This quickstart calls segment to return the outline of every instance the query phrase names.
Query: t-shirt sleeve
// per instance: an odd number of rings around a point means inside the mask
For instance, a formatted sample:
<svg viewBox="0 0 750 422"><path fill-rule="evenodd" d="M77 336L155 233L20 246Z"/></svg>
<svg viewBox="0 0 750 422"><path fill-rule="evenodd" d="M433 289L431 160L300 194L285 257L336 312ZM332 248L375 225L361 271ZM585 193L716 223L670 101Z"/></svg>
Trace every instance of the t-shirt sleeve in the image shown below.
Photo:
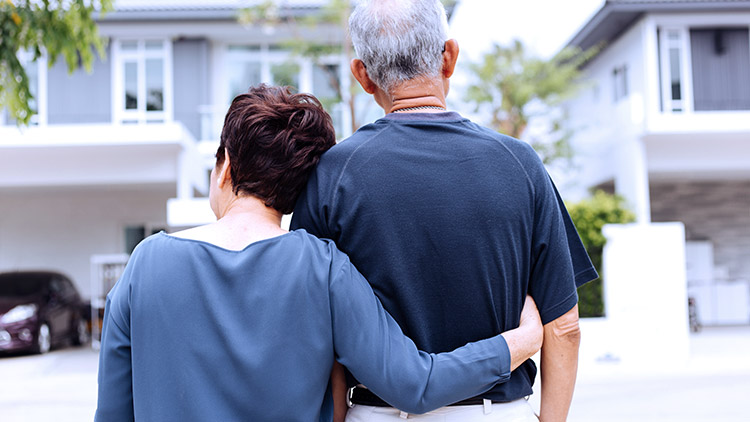
<svg viewBox="0 0 750 422"><path fill-rule="evenodd" d="M384 400L393 406L409 413L423 413L448 404L481 394L498 383L507 381L510 376L510 353L503 337L498 335L492 338L468 344L449 353L431 354L418 350L414 343L404 335L397 323L384 309L367 282L342 253L334 250L334 256L340 257L334 268L329 288L334 346L338 361L347 367L357 379Z"/></svg>
<svg viewBox="0 0 750 422"><path fill-rule="evenodd" d="M576 287L580 287L585 284L598 278L599 276L582 242L575 226L568 212L563 200L553 182L549 180L552 185L563 220L572 262L575 279Z"/></svg>
<svg viewBox="0 0 750 422"><path fill-rule="evenodd" d="M130 331L130 285L134 260L132 256L122 276L108 295L106 300L99 361L98 384L98 400L95 421L109 422L130 421L134 420Z"/></svg>
<svg viewBox="0 0 750 422"><path fill-rule="evenodd" d="M535 204L532 240L532 265L529 292L536 301L543 324L553 321L574 307L578 303L577 288L598 276L590 260L561 198L551 179L545 170L541 170L539 180L535 185Z"/></svg>

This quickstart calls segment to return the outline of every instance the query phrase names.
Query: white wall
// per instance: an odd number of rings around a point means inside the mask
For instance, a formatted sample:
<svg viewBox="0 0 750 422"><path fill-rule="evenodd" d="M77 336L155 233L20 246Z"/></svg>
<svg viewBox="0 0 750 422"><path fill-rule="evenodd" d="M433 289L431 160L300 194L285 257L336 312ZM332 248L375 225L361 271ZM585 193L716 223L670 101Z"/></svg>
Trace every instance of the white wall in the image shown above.
<svg viewBox="0 0 750 422"><path fill-rule="evenodd" d="M572 143L575 151L576 173L573 177L579 182L576 188L571 187L572 197L582 196L586 189L594 185L615 179L621 180L631 176L633 168L625 163L624 156L631 157L642 149L637 143L644 124L646 89L644 42L644 30L647 26L644 20L633 26L623 35L603 50L584 70L583 87L576 97L566 104L570 115L571 128L575 131ZM629 95L625 98L615 101L614 92L613 70L623 65L627 66L627 78Z"/></svg>
<svg viewBox="0 0 750 422"><path fill-rule="evenodd" d="M143 192L136 188L111 190L99 188L75 189L38 189L26 191L0 191L0 271L31 269L47 269L60 270L72 277L82 295L88 299L90 290L90 256L96 254L123 253L125 248L124 231L125 226L147 224L162 225L166 223L166 200L174 195L174 184L171 188L153 189Z"/></svg>
<svg viewBox="0 0 750 422"><path fill-rule="evenodd" d="M651 368L678 367L686 363L689 355L689 335L685 257L685 233L683 223L657 223L650 224L606 225L603 232L607 239L603 257L604 296L606 317L582 321L581 368L585 370L599 370L606 366L627 371L635 369L644 370Z"/></svg>

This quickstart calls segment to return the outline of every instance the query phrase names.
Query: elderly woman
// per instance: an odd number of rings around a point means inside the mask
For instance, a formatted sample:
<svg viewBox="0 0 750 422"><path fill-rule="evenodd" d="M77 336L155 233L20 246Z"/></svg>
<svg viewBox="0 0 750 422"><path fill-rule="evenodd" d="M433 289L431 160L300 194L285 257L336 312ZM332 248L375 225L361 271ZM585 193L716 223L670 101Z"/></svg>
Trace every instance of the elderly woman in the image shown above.
<svg viewBox="0 0 750 422"><path fill-rule="evenodd" d="M98 421L329 421L333 412L329 377L335 357L380 397L411 412L423 412L479 393L507 379L511 370L539 348L541 325L531 302L520 327L492 338L469 344L450 353L430 354L418 351L378 302L367 282L332 242L319 239L302 230L287 232L280 227L281 215L289 212L321 154L336 143L330 119L314 96L290 93L286 89L261 86L235 98L226 117L210 185L210 204L218 220L214 223L173 234L159 233L143 241L135 250L121 279L107 297L99 372Z"/></svg>

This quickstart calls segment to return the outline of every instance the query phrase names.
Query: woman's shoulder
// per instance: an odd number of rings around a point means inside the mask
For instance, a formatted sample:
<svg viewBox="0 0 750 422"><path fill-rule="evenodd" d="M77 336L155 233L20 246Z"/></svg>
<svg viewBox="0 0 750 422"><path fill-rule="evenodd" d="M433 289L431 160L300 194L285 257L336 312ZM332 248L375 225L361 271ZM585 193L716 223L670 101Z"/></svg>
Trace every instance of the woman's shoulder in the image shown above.
<svg viewBox="0 0 750 422"><path fill-rule="evenodd" d="M323 251L329 251L336 248L335 244L332 240L318 237L307 232L304 228L294 230L290 230L290 234L295 240L300 242L307 249Z"/></svg>
<svg viewBox="0 0 750 422"><path fill-rule="evenodd" d="M307 232L305 229L298 229L291 232L289 232L294 234L296 239L301 242L303 250L315 254L332 262L338 262L344 260L348 260L348 256L343 252L339 250L333 240L325 238L320 238Z"/></svg>

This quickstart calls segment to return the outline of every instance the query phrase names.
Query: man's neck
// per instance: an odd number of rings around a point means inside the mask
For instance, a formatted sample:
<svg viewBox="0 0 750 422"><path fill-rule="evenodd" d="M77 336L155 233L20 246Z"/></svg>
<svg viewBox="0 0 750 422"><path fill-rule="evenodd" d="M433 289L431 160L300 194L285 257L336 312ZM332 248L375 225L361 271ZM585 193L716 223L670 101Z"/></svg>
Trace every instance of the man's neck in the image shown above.
<svg viewBox="0 0 750 422"><path fill-rule="evenodd" d="M443 83L440 79L417 79L405 82L398 86L392 89L390 94L383 93L382 105L386 113L401 112L410 112L429 113L444 112L446 108L445 89Z"/></svg>

